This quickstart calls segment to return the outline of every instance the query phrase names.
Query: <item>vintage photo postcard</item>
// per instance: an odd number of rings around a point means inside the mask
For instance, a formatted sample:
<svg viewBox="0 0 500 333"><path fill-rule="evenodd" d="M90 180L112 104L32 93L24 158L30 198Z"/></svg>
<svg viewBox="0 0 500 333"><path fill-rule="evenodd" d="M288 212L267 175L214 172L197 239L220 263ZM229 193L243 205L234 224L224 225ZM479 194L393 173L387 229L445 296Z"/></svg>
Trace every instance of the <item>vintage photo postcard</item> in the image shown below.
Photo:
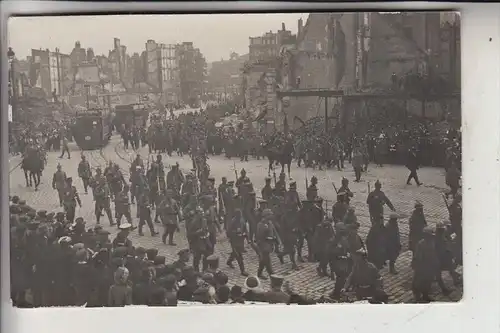
<svg viewBox="0 0 500 333"><path fill-rule="evenodd" d="M223 305L230 304L407 303L458 302L462 296L462 229L461 44L460 15L454 12L320 12L314 13L226 15L149 15L13 17L8 22L10 227L10 293L13 306L21 308Z"/></svg>

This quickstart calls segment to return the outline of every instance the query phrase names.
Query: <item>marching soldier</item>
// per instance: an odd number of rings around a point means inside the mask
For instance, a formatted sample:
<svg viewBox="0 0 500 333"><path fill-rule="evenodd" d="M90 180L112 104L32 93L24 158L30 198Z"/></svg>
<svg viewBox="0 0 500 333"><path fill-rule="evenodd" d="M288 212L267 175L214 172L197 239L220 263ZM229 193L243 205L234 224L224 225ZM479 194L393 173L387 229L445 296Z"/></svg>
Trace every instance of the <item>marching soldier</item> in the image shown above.
<svg viewBox="0 0 500 333"><path fill-rule="evenodd" d="M68 139L66 135L62 135L62 147L61 156L60 154L59 158L63 158L64 157L64 153L67 152L68 158L69 160L70 158L70 153L68 143Z"/></svg>
<svg viewBox="0 0 500 333"><path fill-rule="evenodd" d="M107 180L103 174L102 175L102 171L100 167L96 168L96 173L94 177L92 177L90 184L91 188L92 188L93 196L94 202L95 200L96 188L98 184L102 184L107 182Z"/></svg>
<svg viewBox="0 0 500 333"><path fill-rule="evenodd" d="M82 152L81 159L81 160L78 166L78 174L81 179L82 179L83 185L85 192L85 194L88 194L88 188L90 184L90 180L92 176L92 174L89 162L86 159L85 155Z"/></svg>
<svg viewBox="0 0 500 333"><path fill-rule="evenodd" d="M308 261L314 262L316 257L316 252L313 246L316 242L314 240L316 230L323 220L324 212L322 208L322 200L314 201L306 200L302 202L302 208L299 213L299 235L297 249L299 262L304 262L302 251L305 241L307 241L308 255Z"/></svg>
<svg viewBox="0 0 500 333"><path fill-rule="evenodd" d="M155 236L159 234L154 229L151 217L151 205L149 199L149 194L147 190L144 190L139 198L138 206L139 222L138 231L139 229L139 235L142 236L144 235L142 230L144 225L147 223L151 233L151 236Z"/></svg>
<svg viewBox="0 0 500 333"><path fill-rule="evenodd" d="M337 195L337 201L332 207L332 216L334 223L336 223L343 222L346 215L348 211L349 206L348 205L345 201L346 196L345 192L338 192Z"/></svg>
<svg viewBox="0 0 500 333"><path fill-rule="evenodd" d="M228 185L227 184L227 179L226 177L222 177L222 181L217 190L218 204L218 213L221 218L225 215L226 210L225 207L226 207L224 195Z"/></svg>
<svg viewBox="0 0 500 333"><path fill-rule="evenodd" d="M133 225L130 208L129 193L129 185L124 183L123 189L118 194L115 198L115 212L116 222L119 229L120 227L122 218L124 215L126 219L132 230L136 229Z"/></svg>
<svg viewBox="0 0 500 333"><path fill-rule="evenodd" d="M282 253L280 253L278 257L282 264L284 255L289 255L292 264L292 268L296 270L298 269L295 259L295 255L298 238L298 213L302 207L302 205L296 190L296 182L291 182L289 189L285 194L285 204L286 210L285 215L281 222L280 227L283 237L282 239L284 248Z"/></svg>
<svg viewBox="0 0 500 333"><path fill-rule="evenodd" d="M115 225L113 221L110 204L110 198L111 194L107 183L104 182L97 183L94 191L95 205L95 213L97 224L100 224L100 219L102 215L103 208L108 217L111 226Z"/></svg>
<svg viewBox="0 0 500 333"><path fill-rule="evenodd" d="M171 170L168 172L166 177L167 189L170 189L174 191L175 198L179 198L182 185L185 181L184 176L180 170L179 169L179 165L177 162L176 164L172 166Z"/></svg>
<svg viewBox="0 0 500 333"><path fill-rule="evenodd" d="M52 187L57 190L59 198L59 202L61 207L63 206L64 192L66 185L67 177L66 172L62 171L62 167L59 163L57 166L57 171L54 173L52 183Z"/></svg>
<svg viewBox="0 0 500 333"><path fill-rule="evenodd" d="M209 236L210 236L206 219L202 208L197 207L195 213L192 220L188 225L188 236L190 239L191 250L193 253L193 266L198 273L200 269L199 265L202 260L203 271L207 269L208 264L207 261L207 257L211 254L212 244L210 244Z"/></svg>
<svg viewBox="0 0 500 333"><path fill-rule="evenodd" d="M368 262L366 250L361 249L356 252L358 257L354 260L353 268L345 283L343 291L347 290L351 286L353 286L358 300L368 299L376 303L387 303L389 297L385 293L382 286L382 279L377 268L374 264Z"/></svg>
<svg viewBox="0 0 500 333"><path fill-rule="evenodd" d="M414 207L415 208L409 220L409 247L413 254L415 253L416 247L419 242L423 237L424 228L427 227L427 223L425 217L423 209L423 204L417 200Z"/></svg>
<svg viewBox="0 0 500 333"><path fill-rule="evenodd" d="M350 198L354 197L353 196L353 194L349 188L349 180L345 178L342 178L342 185L339 190L339 192L344 192L345 194L345 201L348 205L350 202Z"/></svg>
<svg viewBox="0 0 500 333"><path fill-rule="evenodd" d="M279 178L280 179L276 182L274 194L277 196L284 197L286 190L286 178L285 173L280 173Z"/></svg>
<svg viewBox="0 0 500 333"><path fill-rule="evenodd" d="M387 205L394 213L395 211L394 206L381 189L382 185L378 179L375 184L375 189L368 195L367 202L369 209L370 217L372 224L379 223L377 224L383 223L384 217L384 205Z"/></svg>
<svg viewBox="0 0 500 333"><path fill-rule="evenodd" d="M225 191L223 194L223 199L225 207L224 227L227 231L227 226L233 217L235 208L236 208L237 204L235 197L238 201L239 198L236 195L234 187L234 181L229 181L227 184Z"/></svg>
<svg viewBox="0 0 500 333"><path fill-rule="evenodd" d="M243 258L244 246L244 242L247 237L246 223L243 218L241 210L237 209L233 218L228 226L227 235L229 239L231 245L232 251L230 256L227 261L227 265L232 268L234 268L233 261L236 260L240 269L241 276L249 276L245 269Z"/></svg>
<svg viewBox="0 0 500 333"><path fill-rule="evenodd" d="M257 233L256 238L257 242L257 247L259 251L259 265L257 275L260 279L266 279L268 278L262 275L265 268L269 275L274 274L272 267L270 255L274 250L278 235L276 234L274 226L272 221L273 217L273 212L269 209L265 209L262 213L262 219L259 223L257 227Z"/></svg>
<svg viewBox="0 0 500 333"><path fill-rule="evenodd" d="M177 202L173 198L174 193L173 190L167 189L164 198L160 204L159 211L163 226L164 226L164 231L162 235L162 240L165 245L168 236L168 245L176 246L173 239L175 232L179 230L178 224L178 220L179 216L182 220L182 213L179 207Z"/></svg>
<svg viewBox="0 0 500 333"><path fill-rule="evenodd" d="M319 260L319 264L317 268L317 272L320 277L327 276L334 276L333 273L334 267L330 267L332 274L328 274L328 265L331 261L329 255L329 247L335 235L331 219L325 219L322 223L318 225L316 229L316 233L314 239L314 253ZM310 255L312 258L313 253L310 251ZM312 204L308 201L308 205Z"/></svg>
<svg viewBox="0 0 500 333"><path fill-rule="evenodd" d="M82 206L80 198L77 192L76 187L72 185L72 178L70 177L66 179L66 186L64 190L64 194L63 205L64 209L68 222L73 223L75 215L76 206L77 202L80 207Z"/></svg>
<svg viewBox="0 0 500 333"><path fill-rule="evenodd" d="M265 185L262 189L261 191L261 195L263 200L270 200L273 194L273 190L271 184L271 179L270 177L266 177L265 180Z"/></svg>
<svg viewBox="0 0 500 333"><path fill-rule="evenodd" d="M318 195L318 190L317 186L318 180L316 176L313 176L311 179L311 183L307 189L306 192L306 196L307 200L312 201L317 199Z"/></svg>
<svg viewBox="0 0 500 333"><path fill-rule="evenodd" d="M213 254L217 240L217 232L221 232L221 228L219 224L218 217L215 209L213 197L209 195L205 195L200 198L201 203L204 211L204 215L207 223L207 227L209 232L209 240L211 247L211 254Z"/></svg>
<svg viewBox="0 0 500 333"><path fill-rule="evenodd" d="M331 269L333 270L331 277L336 279L334 289L330 295L331 299L340 300L342 292L344 288L349 274L350 264L350 255L347 227L342 223L337 223L335 226L335 234L328 246L328 255Z"/></svg>
<svg viewBox="0 0 500 333"><path fill-rule="evenodd" d="M164 165L162 161L162 157L160 153L159 155L158 153L156 163L158 169L158 173L159 183L160 190L164 190L166 188L165 179L165 174Z"/></svg>
<svg viewBox="0 0 500 333"><path fill-rule="evenodd" d="M244 188L243 190L244 185L250 181L248 177L246 175L246 170L244 169L243 168L240 172L240 176L237 180L235 185L238 191L238 195L243 196Z"/></svg>
<svg viewBox="0 0 500 333"><path fill-rule="evenodd" d="M361 176L363 169L364 156L362 153L360 148L355 148L354 151L352 159L352 164L355 174L355 182L360 182Z"/></svg>

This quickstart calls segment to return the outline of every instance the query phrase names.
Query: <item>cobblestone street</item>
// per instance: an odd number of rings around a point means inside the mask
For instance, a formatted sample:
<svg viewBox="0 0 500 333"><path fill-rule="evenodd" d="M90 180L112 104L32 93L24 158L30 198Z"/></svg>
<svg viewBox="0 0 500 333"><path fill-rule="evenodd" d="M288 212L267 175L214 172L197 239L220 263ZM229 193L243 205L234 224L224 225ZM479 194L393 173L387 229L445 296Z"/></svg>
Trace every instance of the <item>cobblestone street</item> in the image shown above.
<svg viewBox="0 0 500 333"><path fill-rule="evenodd" d="M382 183L382 189L394 205L400 217L400 230L404 249L397 263L398 275L389 275L387 267L382 270L385 288L390 297L392 303L412 302L411 283L411 253L407 250L408 220L416 199L424 203L424 211L429 225L433 225L448 218L447 210L442 195L446 188L443 169L425 168L419 170L419 176L424 185L419 187L415 185L406 185L407 169L402 166L391 166L377 167L372 164L363 176L360 183L353 182L354 174L348 163L343 171L330 170L326 171L298 168L294 162L291 175L296 182L300 196L304 199L305 191L305 178L310 179L314 174L319 180L319 193L327 202L329 212L336 197L332 182L339 188L342 177L349 178L354 197L351 203L356 209L358 220L361 224L360 235L365 239L370 223L366 201L369 184L372 190L377 179ZM36 209L46 209L50 211L60 211L56 191L51 188L52 176L60 162L65 172L73 178L82 199L83 208L77 208L77 216L83 216L90 227L95 222L92 194L84 195L81 181L77 176L77 166L80 159L80 150L73 144L70 158L58 159L59 152L50 152L40 187L38 191L25 187L24 175L18 166L20 160L17 156L10 159L10 187L11 195L18 195ZM318 277L315 264L302 263L298 271L292 270L290 262L280 265L278 258L273 256L273 266L277 273L284 275L293 290L316 298L331 291L333 287L333 281L325 277ZM232 181L235 177L234 164L238 173L244 167L259 196L264 183L264 178L267 174L267 160L251 160L247 162L241 162L237 159L228 160L222 156L210 156L211 175L215 177L218 185L223 175ZM136 153L132 150L125 151L119 137L115 135L108 145L100 151L96 150L85 152L92 167L105 166L109 160L118 163L124 172L124 176L128 178L129 165ZM134 231L130 237L135 246L154 247L158 248L161 255L165 255L168 261L176 260L178 249L187 248L184 229L181 225L181 232L176 235L177 247L163 245L159 236L153 237L147 234L141 238ZM221 268L228 274L231 284L243 284L244 278L239 275L238 269L230 269L225 264L230 252L230 247L224 233L219 235L215 253L220 257ZM164 153L163 158L166 169L171 164L178 162L183 171L191 169L192 165L189 156L168 158ZM248 273L255 274L257 270L257 256L249 246L245 255L245 261ZM458 301L462 295L462 288L454 289L451 295L445 297L441 295L436 285L433 290L435 298L442 301ZM101 224L111 232L112 239L118 230L109 227L107 219L103 218ZM143 147L139 151L145 162L148 157L148 147ZM444 273L445 283L453 290L451 278ZM135 206L133 205L132 214L135 218Z"/></svg>

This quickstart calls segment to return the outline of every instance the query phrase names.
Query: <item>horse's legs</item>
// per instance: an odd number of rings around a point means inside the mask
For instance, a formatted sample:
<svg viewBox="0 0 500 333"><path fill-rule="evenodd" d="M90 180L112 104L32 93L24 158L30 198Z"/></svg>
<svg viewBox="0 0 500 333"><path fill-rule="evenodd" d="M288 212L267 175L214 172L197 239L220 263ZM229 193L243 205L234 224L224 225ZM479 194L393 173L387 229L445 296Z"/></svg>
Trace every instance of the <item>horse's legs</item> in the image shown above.
<svg viewBox="0 0 500 333"><path fill-rule="evenodd" d="M29 174L28 170L23 170L26 182L26 187L30 187L30 182L29 184L30 177L29 179Z"/></svg>

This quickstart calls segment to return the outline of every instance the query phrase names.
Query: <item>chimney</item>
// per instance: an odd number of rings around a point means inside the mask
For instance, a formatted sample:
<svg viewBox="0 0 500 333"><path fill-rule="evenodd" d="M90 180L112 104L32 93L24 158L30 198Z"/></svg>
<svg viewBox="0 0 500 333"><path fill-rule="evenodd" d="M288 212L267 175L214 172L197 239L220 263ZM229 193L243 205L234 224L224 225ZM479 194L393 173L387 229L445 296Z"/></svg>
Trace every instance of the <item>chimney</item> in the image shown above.
<svg viewBox="0 0 500 333"><path fill-rule="evenodd" d="M285 23L282 22L282 31L283 31L287 30L285 28Z"/></svg>
<svg viewBox="0 0 500 333"><path fill-rule="evenodd" d="M298 21L298 25L297 36L300 36L302 34L303 26L303 21L301 17Z"/></svg>

